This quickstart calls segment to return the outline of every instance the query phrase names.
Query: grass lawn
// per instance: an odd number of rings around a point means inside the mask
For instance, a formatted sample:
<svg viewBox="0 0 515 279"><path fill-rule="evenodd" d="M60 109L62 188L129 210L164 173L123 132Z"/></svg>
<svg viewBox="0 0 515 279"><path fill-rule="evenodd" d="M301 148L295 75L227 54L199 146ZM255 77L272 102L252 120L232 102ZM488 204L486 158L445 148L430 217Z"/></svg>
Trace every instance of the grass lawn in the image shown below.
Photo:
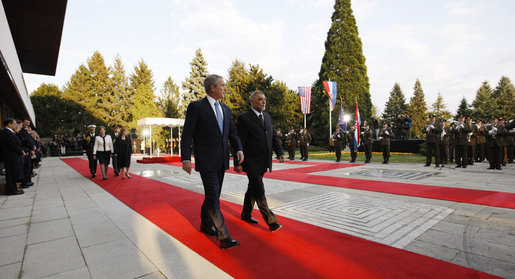
<svg viewBox="0 0 515 279"><path fill-rule="evenodd" d="M389 163L420 163L424 164L426 161L425 155L409 153L393 153L393 151L390 155ZM335 161L336 159L335 153L330 153L326 150L322 150L322 148L314 147L310 147L308 159L326 160ZM373 152L371 162L383 162L382 153L378 152ZM342 153L341 162L350 162L350 152L346 151ZM365 160L365 156L364 152L358 152L356 163L363 163ZM300 159L300 150L296 149L296 159ZM288 157L287 152L285 149L285 157Z"/></svg>

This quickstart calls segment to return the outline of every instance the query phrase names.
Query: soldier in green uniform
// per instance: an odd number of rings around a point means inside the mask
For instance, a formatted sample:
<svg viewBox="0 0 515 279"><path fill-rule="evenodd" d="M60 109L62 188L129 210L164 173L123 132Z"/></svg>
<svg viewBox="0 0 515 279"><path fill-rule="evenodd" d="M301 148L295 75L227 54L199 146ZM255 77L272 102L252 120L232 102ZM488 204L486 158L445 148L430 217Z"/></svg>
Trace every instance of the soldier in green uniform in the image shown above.
<svg viewBox="0 0 515 279"><path fill-rule="evenodd" d="M299 135L300 148L301 154L301 160L306 161L307 161L308 157L308 151L310 142L311 144L312 139L311 135L308 133L307 129L303 129Z"/></svg>
<svg viewBox="0 0 515 279"><path fill-rule="evenodd" d="M390 139L395 136L385 120L383 123L383 127L380 129L378 138L381 144L381 148L383 157L383 164L387 164L389 163L390 151Z"/></svg>
<svg viewBox="0 0 515 279"><path fill-rule="evenodd" d="M452 140L451 126L447 125L447 120L442 120L442 127L440 155L442 164L446 164L449 162L450 148L450 144Z"/></svg>
<svg viewBox="0 0 515 279"><path fill-rule="evenodd" d="M372 157L372 151L373 137L373 133L370 128L369 124L365 124L365 128L363 132L361 132L363 145L364 145L365 158L365 162L363 163L370 163L370 161Z"/></svg>
<svg viewBox="0 0 515 279"><path fill-rule="evenodd" d="M498 119L496 116L492 116L489 124L485 126L485 132L484 134L486 138L487 154L487 158L490 165L489 169L496 169L501 170L502 155L502 151L504 144L504 135L506 131L504 127L498 123Z"/></svg>
<svg viewBox="0 0 515 279"><path fill-rule="evenodd" d="M468 137L471 130L469 124L464 121L464 116L460 115L457 123L452 131L454 135L454 139L456 156L456 167L460 167L465 168L467 167L467 161L468 141Z"/></svg>
<svg viewBox="0 0 515 279"><path fill-rule="evenodd" d="M440 144L441 138L442 128L441 124L436 122L436 115L430 115L429 122L425 126L424 133L426 133L426 162L425 166L430 166L431 164L433 154L434 154L436 167L438 167L440 163Z"/></svg>
<svg viewBox="0 0 515 279"><path fill-rule="evenodd" d="M478 131L477 127L473 121L471 117L467 117L467 122L469 125L471 129L471 131L468 136L468 154L467 152L468 158L468 165L472 165L475 160L476 153L477 137Z"/></svg>
<svg viewBox="0 0 515 279"><path fill-rule="evenodd" d="M332 140L334 144L334 148L336 156L336 162L340 162L341 158L341 151L346 147L347 137L344 131L338 126L336 130L333 134L332 136Z"/></svg>
<svg viewBox="0 0 515 279"><path fill-rule="evenodd" d="M287 141L288 155L289 155L288 159L291 160L295 160L295 151L297 142L295 130L292 128L291 128L289 133L286 135Z"/></svg>

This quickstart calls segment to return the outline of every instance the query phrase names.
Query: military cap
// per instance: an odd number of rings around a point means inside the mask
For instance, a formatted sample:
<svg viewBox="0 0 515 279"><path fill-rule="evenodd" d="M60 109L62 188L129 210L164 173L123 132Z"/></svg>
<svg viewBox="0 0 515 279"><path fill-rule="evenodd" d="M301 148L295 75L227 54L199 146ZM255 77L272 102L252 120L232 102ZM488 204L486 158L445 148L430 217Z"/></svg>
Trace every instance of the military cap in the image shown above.
<svg viewBox="0 0 515 279"><path fill-rule="evenodd" d="M96 125L92 124L87 126L88 129L95 128L96 128Z"/></svg>

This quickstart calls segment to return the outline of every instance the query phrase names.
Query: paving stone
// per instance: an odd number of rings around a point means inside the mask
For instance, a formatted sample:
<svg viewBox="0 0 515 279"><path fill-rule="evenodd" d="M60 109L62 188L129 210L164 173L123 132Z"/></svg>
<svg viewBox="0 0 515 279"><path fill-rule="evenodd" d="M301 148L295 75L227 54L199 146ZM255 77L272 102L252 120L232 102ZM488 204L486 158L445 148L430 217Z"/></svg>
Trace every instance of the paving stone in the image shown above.
<svg viewBox="0 0 515 279"><path fill-rule="evenodd" d="M85 262L75 238L73 237L68 237L40 243L29 245L27 247L26 253L23 264L22 279L35 278L42 278L46 276L59 274L64 272L78 269L85 266Z"/></svg>
<svg viewBox="0 0 515 279"><path fill-rule="evenodd" d="M36 211L43 209L54 207L60 207L65 206L61 197L59 197L57 198L51 199L35 200L33 209Z"/></svg>
<svg viewBox="0 0 515 279"><path fill-rule="evenodd" d="M22 261L2 266L0 266L0 274L2 278L10 279L11 278L19 278L20 271L22 266Z"/></svg>
<svg viewBox="0 0 515 279"><path fill-rule="evenodd" d="M23 258L26 243L27 235L24 234L20 235L13 236L0 238L0 266L1 266L18 262L21 262Z"/></svg>
<svg viewBox="0 0 515 279"><path fill-rule="evenodd" d="M51 275L44 278L46 279L88 279L92 278L87 267L85 266L74 270L67 271L57 274Z"/></svg>
<svg viewBox="0 0 515 279"><path fill-rule="evenodd" d="M463 266L482 271L488 273L497 275L506 278L515 278L515 264L511 262L502 261L478 255L470 253L463 252L459 252L454 259L453 258L450 262Z"/></svg>
<svg viewBox="0 0 515 279"><path fill-rule="evenodd" d="M82 222L77 224L73 224L73 228L74 230L81 248L108 242L125 238L124 234L120 230L111 220L106 217L102 217L100 218L92 219L91 222Z"/></svg>
<svg viewBox="0 0 515 279"><path fill-rule="evenodd" d="M34 210L31 220L32 223L42 222L59 219L65 218L69 218L66 210L64 206L59 206L61 207L53 207L45 208L37 210Z"/></svg>
<svg viewBox="0 0 515 279"><path fill-rule="evenodd" d="M131 242L125 239L124 239L101 244L103 245L95 245L83 249L83 253L93 279L99 278L114 279L118 278L122 279L129 278L137 278L157 271L156 267L141 253L137 249Z"/></svg>
<svg viewBox="0 0 515 279"><path fill-rule="evenodd" d="M432 257L446 261L452 260L460 251L456 249L450 248L444 246L423 241L415 240L402 249L417 253L426 255Z"/></svg>
<svg viewBox="0 0 515 279"><path fill-rule="evenodd" d="M31 223L29 230L29 233L27 241L28 244L40 243L41 242L74 236L74 234L69 218L54 220L49 221L36 223Z"/></svg>
<svg viewBox="0 0 515 279"><path fill-rule="evenodd" d="M34 202L32 199L17 199L19 200L8 199L2 204L1 208L11 208L28 206L32 206Z"/></svg>
<svg viewBox="0 0 515 279"><path fill-rule="evenodd" d="M25 217L30 217L31 215L32 210L32 206L22 206L24 207L9 208L1 209L0 212L0 220L7 220L20 218Z"/></svg>

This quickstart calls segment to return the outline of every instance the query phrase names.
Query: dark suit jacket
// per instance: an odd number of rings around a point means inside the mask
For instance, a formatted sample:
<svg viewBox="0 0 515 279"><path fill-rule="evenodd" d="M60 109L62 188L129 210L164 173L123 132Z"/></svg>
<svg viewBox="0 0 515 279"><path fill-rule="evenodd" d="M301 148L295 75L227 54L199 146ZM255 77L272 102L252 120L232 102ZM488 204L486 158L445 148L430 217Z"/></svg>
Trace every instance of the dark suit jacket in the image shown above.
<svg viewBox="0 0 515 279"><path fill-rule="evenodd" d="M272 170L272 151L275 151L276 155L279 156L283 155L283 152L279 136L277 134L272 122L271 116L264 112L262 113L264 118L265 126L262 125L260 120L254 111L249 110L238 117L237 126L237 130L242 144L245 157L243 164L243 170L247 172L251 170L259 173L263 173L267 171L267 169Z"/></svg>
<svg viewBox="0 0 515 279"><path fill-rule="evenodd" d="M14 133L8 130L9 129L4 129L0 136L0 144L3 145L2 151L3 155L4 163L12 168L13 167L18 168L20 159L23 154L23 151L19 137Z"/></svg>
<svg viewBox="0 0 515 279"><path fill-rule="evenodd" d="M223 166L225 170L229 168L229 157L228 142L230 142L234 154L242 149L241 143L234 126L230 110L226 105L220 102L223 115L223 133L220 131L215 113L212 108L206 96L205 98L192 102L188 105L184 127L181 139L181 161L190 160L193 146L195 159L195 170L200 172L207 171L219 171Z"/></svg>

